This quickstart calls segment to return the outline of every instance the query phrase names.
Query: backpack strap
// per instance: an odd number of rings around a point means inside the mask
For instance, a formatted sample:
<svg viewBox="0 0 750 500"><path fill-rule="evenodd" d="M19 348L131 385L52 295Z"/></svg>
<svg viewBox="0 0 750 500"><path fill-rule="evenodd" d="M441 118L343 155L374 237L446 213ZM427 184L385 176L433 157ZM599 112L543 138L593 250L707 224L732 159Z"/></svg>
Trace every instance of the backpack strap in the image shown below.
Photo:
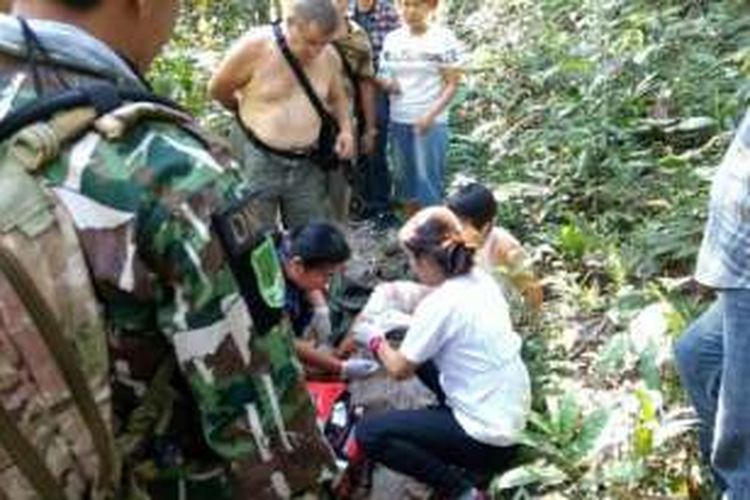
<svg viewBox="0 0 750 500"><path fill-rule="evenodd" d="M37 95L43 95L43 88L39 68L40 65L46 65L53 69L52 74L62 88L69 90L70 86L54 63L48 51L29 24L27 20L21 16L16 19L18 19L24 39L26 48L26 59L29 65L33 84Z"/></svg>
<svg viewBox="0 0 750 500"><path fill-rule="evenodd" d="M62 147L93 127L109 139L121 137L130 126L143 119L158 119L185 124L190 121L189 116L166 100L140 91L120 91L110 84L101 83L60 93L48 98L41 98L13 112L0 122L0 142L10 138L0 169L5 181L0 186L0 230L6 231L17 226L31 238L38 234L53 222L49 210L51 203L46 194L28 174L37 171L58 156ZM205 140L188 128L184 129L205 145ZM134 100L125 104L123 99Z"/></svg>
<svg viewBox="0 0 750 500"><path fill-rule="evenodd" d="M97 116L102 116L120 107L127 102L133 102L154 103L176 111L183 112L177 104L170 100L142 90L126 89L119 89L112 84L100 82L56 93L48 97L42 97L10 113L0 121L0 142L7 140L16 132L33 123L50 120L53 115L62 111L77 108L90 107L95 110Z"/></svg>
<svg viewBox="0 0 750 500"><path fill-rule="evenodd" d="M20 470L37 493L40 498L54 500L66 500L62 489L57 483L44 462L35 449L16 425L13 418L4 407L0 404L0 444Z"/></svg>
<svg viewBox="0 0 750 500"><path fill-rule="evenodd" d="M113 491L119 483L120 466L113 436L102 418L73 348L65 338L63 331L54 313L49 307L33 280L11 252L0 245L0 273L16 292L33 319L35 325L69 388L72 396L88 428L99 459L102 480L106 489ZM45 488L55 485L55 480L51 484L46 480L53 477L43 461L33 467L37 470L27 477L33 484L36 474L45 482L39 484ZM14 426L5 428L3 432L8 438L13 436ZM26 466L30 466L38 457L35 452L28 460ZM25 445L19 443L15 451L22 452ZM58 495L49 497L42 494L42 498L65 498Z"/></svg>
<svg viewBox="0 0 750 500"><path fill-rule="evenodd" d="M282 31L280 23L276 22L271 26L278 46L298 81L301 85L310 102L322 121L330 121L337 123L326 109L303 70L298 61L291 51Z"/></svg>

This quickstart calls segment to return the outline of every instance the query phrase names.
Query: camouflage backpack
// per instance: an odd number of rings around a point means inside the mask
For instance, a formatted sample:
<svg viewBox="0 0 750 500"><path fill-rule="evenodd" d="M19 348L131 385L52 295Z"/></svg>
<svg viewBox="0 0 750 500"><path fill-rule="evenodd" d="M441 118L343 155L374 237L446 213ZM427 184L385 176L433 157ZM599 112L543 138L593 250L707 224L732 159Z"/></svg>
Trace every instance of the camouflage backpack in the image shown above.
<svg viewBox="0 0 750 500"><path fill-rule="evenodd" d="M107 140L122 136L136 122L144 118L185 123L190 119L166 101L146 93L119 90L108 84L98 84L42 98L12 113L0 123L0 497L17 499L114 498L120 483L120 459L112 432L107 339L98 304L70 214L51 192L33 178L67 146L93 127Z"/></svg>

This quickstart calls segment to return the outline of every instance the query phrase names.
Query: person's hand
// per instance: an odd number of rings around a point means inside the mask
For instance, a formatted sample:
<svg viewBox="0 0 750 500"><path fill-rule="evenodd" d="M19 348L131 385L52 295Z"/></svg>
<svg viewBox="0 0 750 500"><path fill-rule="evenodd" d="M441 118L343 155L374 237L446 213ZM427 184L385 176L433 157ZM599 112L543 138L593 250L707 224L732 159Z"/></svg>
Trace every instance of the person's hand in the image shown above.
<svg viewBox="0 0 750 500"><path fill-rule="evenodd" d="M310 323L310 328L315 331L317 340L330 339L332 335L332 328L330 318L330 313L329 308L325 305L323 305L314 307L312 317Z"/></svg>
<svg viewBox="0 0 750 500"><path fill-rule="evenodd" d="M381 366L375 361L369 359L359 358L353 358L342 362L341 369L341 377L348 380L362 379L373 375Z"/></svg>
<svg viewBox="0 0 750 500"><path fill-rule="evenodd" d="M382 90L389 94L401 94L401 89L398 81L394 78L391 79L385 79L381 80L381 86Z"/></svg>
<svg viewBox="0 0 750 500"><path fill-rule="evenodd" d="M422 135L426 134L433 125L434 123L434 118L431 114L427 114L417 119L414 125L417 134Z"/></svg>
<svg viewBox="0 0 750 500"><path fill-rule="evenodd" d="M342 129L337 136L334 150L339 158L344 159L350 159L354 157L355 151L355 142L351 131L344 129Z"/></svg>
<svg viewBox="0 0 750 500"><path fill-rule="evenodd" d="M375 148L378 131L376 128L369 128L362 134L361 141L362 153L366 155L372 154Z"/></svg>
<svg viewBox="0 0 750 500"><path fill-rule="evenodd" d="M357 350L357 345L356 341L353 336L348 334L338 345L335 350L335 355L340 358L347 358L353 355Z"/></svg>

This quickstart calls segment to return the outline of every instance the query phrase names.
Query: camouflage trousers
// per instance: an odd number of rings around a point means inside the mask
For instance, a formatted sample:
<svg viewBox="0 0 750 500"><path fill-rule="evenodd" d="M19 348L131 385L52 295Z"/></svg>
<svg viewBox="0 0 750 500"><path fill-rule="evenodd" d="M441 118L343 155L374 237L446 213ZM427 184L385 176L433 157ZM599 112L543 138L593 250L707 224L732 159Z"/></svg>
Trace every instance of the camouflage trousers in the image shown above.
<svg viewBox="0 0 750 500"><path fill-rule="evenodd" d="M233 148L242 162L242 171L249 185L253 190L261 193L258 209L259 217L264 224L270 226L275 224L279 215L284 227L292 227L305 224L313 220L327 218L330 214L330 203L328 195L328 175L308 157L286 157L263 149L252 142L245 135L238 124L232 134Z"/></svg>

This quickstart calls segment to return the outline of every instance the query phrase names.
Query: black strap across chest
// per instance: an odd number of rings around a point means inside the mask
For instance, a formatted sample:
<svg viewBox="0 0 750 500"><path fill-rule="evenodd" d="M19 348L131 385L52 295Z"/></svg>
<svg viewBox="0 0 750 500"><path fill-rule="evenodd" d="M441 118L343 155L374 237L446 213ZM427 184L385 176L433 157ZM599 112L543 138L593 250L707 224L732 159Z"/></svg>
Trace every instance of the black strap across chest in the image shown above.
<svg viewBox="0 0 750 500"><path fill-rule="evenodd" d="M274 23L272 27L275 38L278 46L298 81L302 87L310 102L322 121L335 121L331 115L326 109L303 70L299 62L291 51L285 38L279 23Z"/></svg>

